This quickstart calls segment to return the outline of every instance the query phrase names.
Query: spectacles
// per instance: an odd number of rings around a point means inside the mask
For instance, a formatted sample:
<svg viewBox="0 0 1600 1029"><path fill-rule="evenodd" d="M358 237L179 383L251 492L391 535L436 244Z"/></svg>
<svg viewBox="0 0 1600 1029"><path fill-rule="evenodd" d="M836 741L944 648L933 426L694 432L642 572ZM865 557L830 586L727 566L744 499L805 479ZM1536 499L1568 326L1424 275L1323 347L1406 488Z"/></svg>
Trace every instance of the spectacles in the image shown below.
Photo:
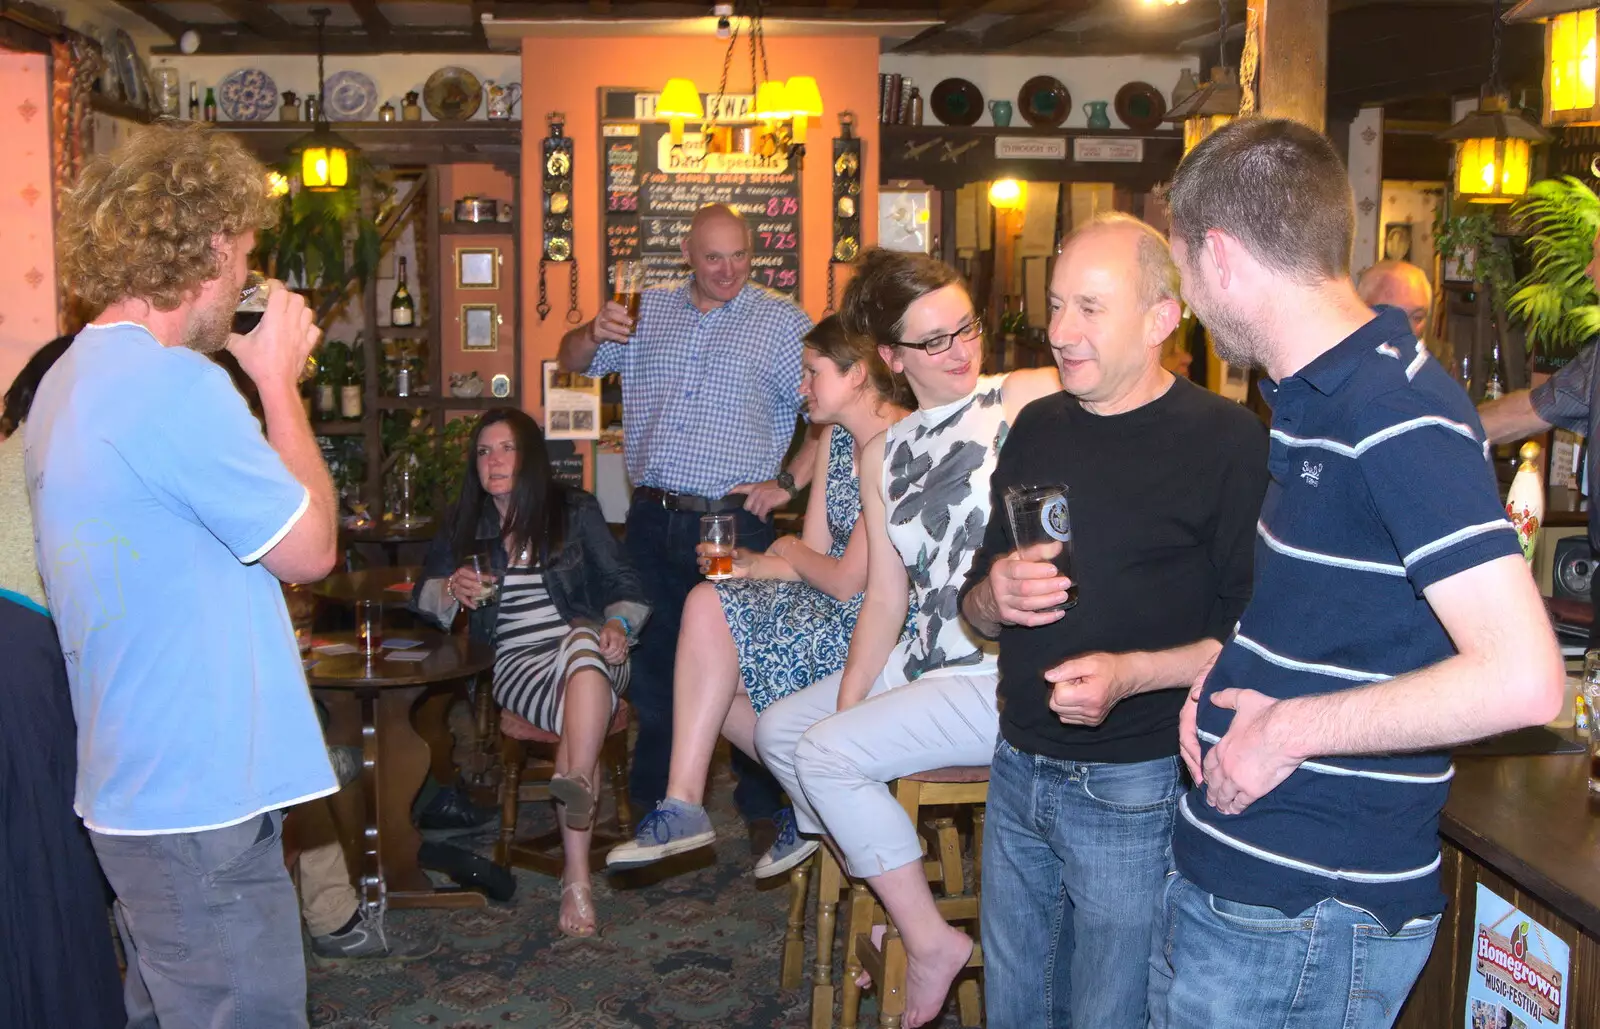
<svg viewBox="0 0 1600 1029"><path fill-rule="evenodd" d="M974 317L969 323L953 332L932 337L920 342L901 341L898 345L923 351L930 356L938 355L948 350L958 338L963 341L971 341L983 335L983 326L981 317Z"/></svg>

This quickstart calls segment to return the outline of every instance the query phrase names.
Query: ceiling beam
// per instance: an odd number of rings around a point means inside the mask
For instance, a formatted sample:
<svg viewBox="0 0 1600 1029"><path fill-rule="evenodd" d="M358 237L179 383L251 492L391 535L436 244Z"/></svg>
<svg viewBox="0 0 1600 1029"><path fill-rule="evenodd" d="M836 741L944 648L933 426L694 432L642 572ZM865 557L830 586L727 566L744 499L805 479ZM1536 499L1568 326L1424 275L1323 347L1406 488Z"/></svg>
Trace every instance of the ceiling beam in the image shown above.
<svg viewBox="0 0 1600 1029"><path fill-rule="evenodd" d="M809 4L798 2L762 4L762 15L767 21L782 20L828 21L843 18L871 21L927 22L936 16L937 0L927 0L919 6L901 6L889 0L879 4L865 3L849 8ZM474 0L485 4L495 20L505 22L530 22L594 18L588 0ZM609 13L612 18L660 20L709 17L711 5L703 0L612 0ZM1035 7L1044 0L1031 0Z"/></svg>
<svg viewBox="0 0 1600 1029"><path fill-rule="evenodd" d="M280 39L290 35L295 31L294 27L268 5L258 0L214 0L216 6L232 16L255 32L272 39Z"/></svg>
<svg viewBox="0 0 1600 1029"><path fill-rule="evenodd" d="M377 0L349 0L351 6L359 18L366 33L373 38L375 42L386 42L393 33L393 25L380 9Z"/></svg>
<svg viewBox="0 0 1600 1029"><path fill-rule="evenodd" d="M111 0L118 6L138 16L176 41L189 28L186 24L157 7L148 0Z"/></svg>
<svg viewBox="0 0 1600 1029"><path fill-rule="evenodd" d="M470 10L471 24L471 34L475 49L488 50L489 45L484 24L485 15L492 15L494 6L490 0L473 0Z"/></svg>
<svg viewBox="0 0 1600 1029"><path fill-rule="evenodd" d="M479 43L472 33L464 29L452 32L429 29L425 34L419 31L392 34L381 44L363 31L327 31L325 51L329 56L364 56L399 53L416 53L421 54L490 52L486 42ZM201 36L200 55L316 55L317 39L315 33L297 29L292 35L277 39L268 39L250 32L229 31L226 27L192 26ZM174 45L153 47L151 52L158 56L174 55L182 52Z"/></svg>
<svg viewBox="0 0 1600 1029"><path fill-rule="evenodd" d="M985 16L1005 16L1026 13L1042 6L1050 0L988 0L983 3L971 5L947 16L942 24L925 30L894 48L893 53L939 52L952 44L971 46L975 42L975 37L960 30L970 23Z"/></svg>
<svg viewBox="0 0 1600 1029"><path fill-rule="evenodd" d="M985 31L980 38L979 49L986 52L1004 51L1055 28L1075 14L1093 5L1093 0L1058 0L1049 6L1027 14L1011 17Z"/></svg>

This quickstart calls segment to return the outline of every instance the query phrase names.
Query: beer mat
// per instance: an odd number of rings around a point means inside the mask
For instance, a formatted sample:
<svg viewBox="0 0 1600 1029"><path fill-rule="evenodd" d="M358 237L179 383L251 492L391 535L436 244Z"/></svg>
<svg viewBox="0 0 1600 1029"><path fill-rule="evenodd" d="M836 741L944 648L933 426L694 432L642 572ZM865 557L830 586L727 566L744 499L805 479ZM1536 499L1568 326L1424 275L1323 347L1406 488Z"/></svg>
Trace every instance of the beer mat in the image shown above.
<svg viewBox="0 0 1600 1029"><path fill-rule="evenodd" d="M414 583L408 582L402 582L389 585L383 588L385 592L404 594L408 595L413 592Z"/></svg>
<svg viewBox="0 0 1600 1029"><path fill-rule="evenodd" d="M337 656L357 653L359 648L347 643L328 643L312 647L321 656Z"/></svg>
<svg viewBox="0 0 1600 1029"><path fill-rule="evenodd" d="M1456 757L1482 757L1525 756L1555 754L1578 754L1584 752L1585 746L1542 725L1522 729L1456 748L1454 752Z"/></svg>
<svg viewBox="0 0 1600 1029"><path fill-rule="evenodd" d="M406 650L386 653L384 659L390 661L421 662L431 655L432 650Z"/></svg>
<svg viewBox="0 0 1600 1029"><path fill-rule="evenodd" d="M423 645L420 640L404 638L391 638L387 637L382 640L383 647L398 650L406 650Z"/></svg>

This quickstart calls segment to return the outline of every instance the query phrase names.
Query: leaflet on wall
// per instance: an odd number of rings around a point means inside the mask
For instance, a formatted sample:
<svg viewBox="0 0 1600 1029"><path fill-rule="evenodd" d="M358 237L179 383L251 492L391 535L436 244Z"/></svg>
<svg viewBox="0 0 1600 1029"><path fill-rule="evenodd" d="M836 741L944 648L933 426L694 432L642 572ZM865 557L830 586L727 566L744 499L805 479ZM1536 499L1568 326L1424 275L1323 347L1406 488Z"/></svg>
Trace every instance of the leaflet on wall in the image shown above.
<svg viewBox="0 0 1600 1029"><path fill-rule="evenodd" d="M1468 979L1465 1029L1527 1029L1542 1025L1564 1026L1570 963L1570 946L1551 931L1478 882L1476 898L1476 926L1473 957Z"/></svg>
<svg viewBox="0 0 1600 1029"><path fill-rule="evenodd" d="M557 361L543 361L544 407L544 433L547 439L556 440L595 439L599 437L600 395L600 380L580 374L560 371Z"/></svg>

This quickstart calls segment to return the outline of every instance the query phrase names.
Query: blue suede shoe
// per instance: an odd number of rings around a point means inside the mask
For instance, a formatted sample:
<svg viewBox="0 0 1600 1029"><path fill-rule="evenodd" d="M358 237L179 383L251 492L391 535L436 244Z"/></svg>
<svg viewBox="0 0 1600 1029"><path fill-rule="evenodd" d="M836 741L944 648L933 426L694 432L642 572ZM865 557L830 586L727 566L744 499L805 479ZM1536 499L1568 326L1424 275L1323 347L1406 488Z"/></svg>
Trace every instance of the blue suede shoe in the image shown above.
<svg viewBox="0 0 1600 1029"><path fill-rule="evenodd" d="M651 864L670 856L710 845L716 837L708 815L702 807L667 798L642 820L633 839L614 848L607 854L606 865L608 871L635 868Z"/></svg>
<svg viewBox="0 0 1600 1029"><path fill-rule="evenodd" d="M778 812L774 820L778 831L777 839L772 848L757 862L753 873L756 878L763 879L781 875L810 858L819 849L819 841L802 837L798 833L797 826L791 808L784 808Z"/></svg>

